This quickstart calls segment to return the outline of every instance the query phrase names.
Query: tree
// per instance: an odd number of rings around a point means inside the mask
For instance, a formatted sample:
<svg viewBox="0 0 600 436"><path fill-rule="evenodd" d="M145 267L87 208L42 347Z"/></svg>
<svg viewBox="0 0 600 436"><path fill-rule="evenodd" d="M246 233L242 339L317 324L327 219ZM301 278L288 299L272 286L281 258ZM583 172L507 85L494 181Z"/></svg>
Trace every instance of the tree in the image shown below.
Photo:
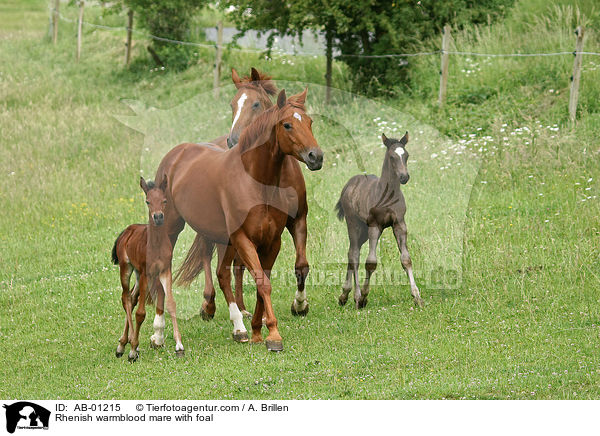
<svg viewBox="0 0 600 436"><path fill-rule="evenodd" d="M134 11L138 22L153 35L174 40L185 41L189 36L192 17L202 8L208 4L208 0L123 0L115 6L129 8ZM187 66L189 58L189 51L187 47L153 39L152 44L155 60L177 68Z"/></svg>
<svg viewBox="0 0 600 436"><path fill-rule="evenodd" d="M355 90L372 94L390 90L392 86L405 82L407 63L400 58L372 58L367 56L408 52L420 48L425 40L438 35L445 24L449 24L460 27L468 23L486 23L503 16L514 0L360 0L295 0L291 3L269 0L225 0L221 5L233 9L231 15L242 32L253 29L263 32L272 31L268 40L271 45L276 35L301 36L303 29L311 28L325 33L327 62L327 85L331 86L331 66L333 47L341 53L338 59L347 64L351 73Z"/></svg>

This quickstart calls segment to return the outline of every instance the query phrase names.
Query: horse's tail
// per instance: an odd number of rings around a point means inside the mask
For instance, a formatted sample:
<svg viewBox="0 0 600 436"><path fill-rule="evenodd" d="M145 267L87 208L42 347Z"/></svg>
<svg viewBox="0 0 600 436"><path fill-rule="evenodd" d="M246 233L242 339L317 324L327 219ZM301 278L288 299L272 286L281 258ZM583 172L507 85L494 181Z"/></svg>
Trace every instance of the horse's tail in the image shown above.
<svg viewBox="0 0 600 436"><path fill-rule="evenodd" d="M349 184L349 181L343 188L338 201L335 206L335 210L337 211L337 218L341 221L343 220L345 215L342 203L342 199L344 196Z"/></svg>
<svg viewBox="0 0 600 436"><path fill-rule="evenodd" d="M112 251L112 260L113 264L118 265L119 263L119 261L117 253L117 246L120 239L123 235L125 232L125 230L123 230L116 239L113 246Z"/></svg>
<svg viewBox="0 0 600 436"><path fill-rule="evenodd" d="M189 286L203 269L203 260L206 255L212 255L212 251L214 250L214 246L209 250L206 245L205 241L201 236L197 234L183 262L179 268L175 276L175 282L182 286Z"/></svg>

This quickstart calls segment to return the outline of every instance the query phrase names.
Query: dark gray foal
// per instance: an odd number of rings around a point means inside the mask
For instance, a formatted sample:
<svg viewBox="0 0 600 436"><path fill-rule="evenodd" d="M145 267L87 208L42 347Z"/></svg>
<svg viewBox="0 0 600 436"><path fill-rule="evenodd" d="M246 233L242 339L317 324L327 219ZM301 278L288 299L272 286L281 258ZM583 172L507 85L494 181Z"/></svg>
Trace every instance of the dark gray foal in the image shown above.
<svg viewBox="0 0 600 436"><path fill-rule="evenodd" d="M392 227L401 255L401 262L410 282L412 296L416 305L423 306L423 302L413 276L411 259L407 247L407 227L404 220L406 205L399 185L408 183L409 177L407 166L408 153L405 148L408 138L408 131L401 140L388 138L382 134L383 143L387 148L380 177L373 175L358 175L351 178L344 187L336 207L338 219L342 220L345 216L350 243L347 276L339 300L339 305L345 305L353 285L355 289L354 298L357 309L366 306L369 289L369 280L377 265L376 250L377 244L383 230L388 227ZM369 252L365 265L366 275L362 290L359 284L358 268L361 246L369 239Z"/></svg>

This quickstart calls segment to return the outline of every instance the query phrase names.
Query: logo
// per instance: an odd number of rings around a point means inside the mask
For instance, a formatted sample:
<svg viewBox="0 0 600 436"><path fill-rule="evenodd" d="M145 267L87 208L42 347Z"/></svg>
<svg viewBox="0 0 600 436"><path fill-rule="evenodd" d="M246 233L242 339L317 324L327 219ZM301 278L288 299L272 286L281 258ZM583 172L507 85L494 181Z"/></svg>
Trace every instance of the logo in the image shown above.
<svg viewBox="0 0 600 436"><path fill-rule="evenodd" d="M6 428L9 433L14 433L17 428L22 429L48 429L51 412L45 408L34 403L28 402L17 402L10 405L2 405L6 410Z"/></svg>

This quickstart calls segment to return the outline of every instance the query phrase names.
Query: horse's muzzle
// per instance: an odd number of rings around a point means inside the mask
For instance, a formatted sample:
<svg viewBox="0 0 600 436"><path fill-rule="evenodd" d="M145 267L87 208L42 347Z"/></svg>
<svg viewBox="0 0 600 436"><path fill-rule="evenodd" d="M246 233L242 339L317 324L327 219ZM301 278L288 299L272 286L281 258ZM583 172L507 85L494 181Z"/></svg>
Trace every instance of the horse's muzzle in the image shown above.
<svg viewBox="0 0 600 436"><path fill-rule="evenodd" d="M164 214L162 213L157 213L153 214L153 219L156 226L161 226L164 222Z"/></svg>
<svg viewBox="0 0 600 436"><path fill-rule="evenodd" d="M321 169L323 164L323 152L320 148L316 147L309 150L307 150L301 153L301 157L306 164L309 170L313 171Z"/></svg>
<svg viewBox="0 0 600 436"><path fill-rule="evenodd" d="M409 174L404 174L406 175L401 175L399 180L401 184L405 184L409 181L410 177Z"/></svg>

